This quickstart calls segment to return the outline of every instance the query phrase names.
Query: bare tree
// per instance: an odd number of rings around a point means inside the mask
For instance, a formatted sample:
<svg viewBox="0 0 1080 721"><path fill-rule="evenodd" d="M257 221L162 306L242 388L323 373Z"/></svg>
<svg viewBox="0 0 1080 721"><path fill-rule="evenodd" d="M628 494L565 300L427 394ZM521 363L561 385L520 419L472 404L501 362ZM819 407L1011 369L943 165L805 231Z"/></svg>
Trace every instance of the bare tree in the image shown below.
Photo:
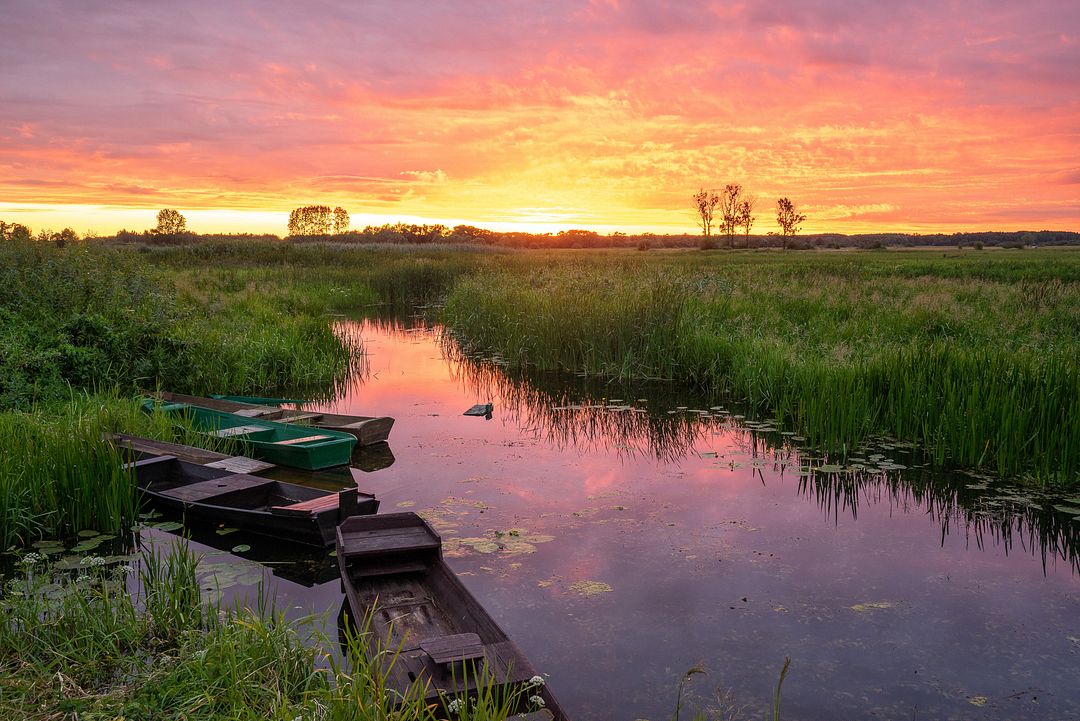
<svg viewBox="0 0 1080 721"><path fill-rule="evenodd" d="M739 205L738 214L738 225L744 228L745 241L744 244L748 249L749 245L749 237L750 231L755 219L753 215L753 211L757 200L756 196L747 194L743 198Z"/></svg>
<svg viewBox="0 0 1080 721"><path fill-rule="evenodd" d="M710 238L714 214L716 208L720 201L719 196L714 192L702 189L697 193L692 196L693 205L697 213L699 222L703 233L703 240L701 246L703 249L712 247Z"/></svg>
<svg viewBox="0 0 1080 721"><path fill-rule="evenodd" d="M797 213L794 205L788 198L784 197L777 201L777 222L781 229L781 233L783 237L783 248L786 250L789 244L789 238L793 238L799 230L801 225L806 219L805 215Z"/></svg>
<svg viewBox="0 0 1080 721"><path fill-rule="evenodd" d="M348 212L344 209L340 207L335 207L333 211L333 232L336 234L343 234L349 230L350 220Z"/></svg>
<svg viewBox="0 0 1080 721"><path fill-rule="evenodd" d="M743 190L741 185L729 182L720 193L721 230L727 236L729 249L733 247L735 230L741 222L740 207L743 196Z"/></svg>
<svg viewBox="0 0 1080 721"><path fill-rule="evenodd" d="M186 232L186 218L177 210L165 208L161 210L157 215L157 225L152 232L158 235L174 235Z"/></svg>

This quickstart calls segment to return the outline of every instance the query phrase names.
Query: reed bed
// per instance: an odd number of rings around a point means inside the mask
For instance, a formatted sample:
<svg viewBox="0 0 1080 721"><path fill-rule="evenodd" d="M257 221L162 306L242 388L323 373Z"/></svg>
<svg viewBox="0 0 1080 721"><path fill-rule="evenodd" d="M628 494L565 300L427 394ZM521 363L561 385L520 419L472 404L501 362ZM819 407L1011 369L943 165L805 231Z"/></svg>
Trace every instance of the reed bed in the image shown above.
<svg viewBox="0 0 1080 721"><path fill-rule="evenodd" d="M927 253L823 254L793 260L779 254L671 254L633 265L618 255L527 262L521 258L457 282L449 296L442 317L471 351L495 353L509 365L628 378L661 377L698 384L721 398L733 398L772 414L829 452L841 452L881 435L915 443L938 464L982 468L1007 476L1026 476L1045 484L1069 486L1080 483L1080 284L1076 280L1080 254L1063 252L1023 258L939 258Z"/></svg>
<svg viewBox="0 0 1080 721"><path fill-rule="evenodd" d="M524 684L510 689L497 685L492 675L481 670L474 680L477 690L433 704L425 703L425 681L419 680L402 693L388 684L384 665L396 663L400 651L377 640L371 645L371 616L346 627L340 639L344 655L329 652L337 644L318 631L315 616L289 620L261 595L253 608L244 604L229 606L201 600L198 571L200 559L183 541L167 550L145 549L126 566L102 557L91 558L76 572L55 570L46 558L34 553L24 555L0 595L5 613L0 618L0 718L179 719L186 721L249 721L311 719L334 721L493 721L509 718L511 709L521 707L533 687Z"/></svg>
<svg viewBox="0 0 1080 721"><path fill-rule="evenodd" d="M35 407L27 411L0 411L0 444L5 462L0 465L0 547L6 548L44 537L55 538L71 535L83 529L115 534L129 529L137 514L138 499L133 477L122 468L124 460L113 446L102 441L105 434L119 432L193 444L202 439L189 427L161 413L148 414L142 411L139 401L114 394L89 395L73 392L68 400Z"/></svg>

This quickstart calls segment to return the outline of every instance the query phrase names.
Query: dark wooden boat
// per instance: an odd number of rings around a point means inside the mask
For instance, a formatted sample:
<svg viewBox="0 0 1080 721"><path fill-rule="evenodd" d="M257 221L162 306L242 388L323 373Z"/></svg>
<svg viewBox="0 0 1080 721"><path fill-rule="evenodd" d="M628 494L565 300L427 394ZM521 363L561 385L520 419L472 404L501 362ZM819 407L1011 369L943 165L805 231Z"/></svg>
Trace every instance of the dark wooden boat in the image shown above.
<svg viewBox="0 0 1080 721"><path fill-rule="evenodd" d="M348 433L354 437L359 445L369 445L386 441L395 421L393 417L370 417L328 413L316 411L301 411L282 408L278 405L259 402L273 400L252 397L224 396L201 397L165 392L159 392L158 396L166 402L192 405L251 418L256 418L284 423L309 425L317 428Z"/></svg>
<svg viewBox="0 0 1080 721"><path fill-rule="evenodd" d="M168 510L259 533L310 545L327 546L335 543L335 529L339 523L360 513L376 513L379 502L372 496L361 496L355 488L333 492L183 461L171 456L162 455L132 462L127 466L133 469L144 500Z"/></svg>
<svg viewBox="0 0 1080 721"><path fill-rule="evenodd" d="M401 651L391 663L384 653L384 668L389 686L402 694L415 682L427 683L425 700L431 703L444 703L455 696L474 690L478 672L483 666L505 690L525 687L537 674L527 659L442 560L441 539L429 525L415 513L397 513L346 519L337 529L336 552L351 619L362 619L371 614L370 642ZM514 712L527 714L527 718L560 720L567 719L545 684L520 695L526 705ZM526 698L537 694L544 700L544 709L528 708Z"/></svg>

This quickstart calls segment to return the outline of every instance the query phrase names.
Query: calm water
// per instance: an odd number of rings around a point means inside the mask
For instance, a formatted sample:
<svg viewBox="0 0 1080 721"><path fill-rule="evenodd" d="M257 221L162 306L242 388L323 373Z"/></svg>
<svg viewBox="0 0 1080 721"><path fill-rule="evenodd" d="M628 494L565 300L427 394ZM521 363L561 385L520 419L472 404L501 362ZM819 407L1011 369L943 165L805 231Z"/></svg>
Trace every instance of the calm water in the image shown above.
<svg viewBox="0 0 1080 721"><path fill-rule="evenodd" d="M971 476L935 476L889 444L856 453L839 473L808 473L802 468L840 461L805 454L783 429L748 428L735 410L667 386L611 386L572 376L510 377L495 360L462 359L431 330L365 322L342 326L363 335L368 353L368 371L326 410L397 418L390 445L356 459L365 468L360 489L378 494L385 511L408 509L424 513L442 533L449 564L529 657L574 719L669 719L680 675L699 663L709 670L689 683L690 709L715 708L718 718L762 718L785 656L793 661L783 692L784 719L1080 719L1080 589L1077 554L1080 517L1049 508L1071 502L1037 497ZM243 594L265 574L278 605L296 613L336 614L343 600L332 559L299 551L288 564L285 550L236 533L220 538L211 529L195 538L218 548L219 583ZM470 405L491 400L496 406L492 421L460 415ZM260 565L225 552L240 542L253 546L242 556L271 563Z"/></svg>

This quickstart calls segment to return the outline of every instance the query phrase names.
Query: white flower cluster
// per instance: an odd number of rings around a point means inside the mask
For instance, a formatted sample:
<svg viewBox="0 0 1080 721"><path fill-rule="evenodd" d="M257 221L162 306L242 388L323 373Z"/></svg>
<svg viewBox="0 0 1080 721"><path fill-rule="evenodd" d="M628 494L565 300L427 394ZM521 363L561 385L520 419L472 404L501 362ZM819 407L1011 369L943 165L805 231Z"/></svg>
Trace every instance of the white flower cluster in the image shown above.
<svg viewBox="0 0 1080 721"><path fill-rule="evenodd" d="M23 564L29 566L35 565L45 560L44 556L35 552L31 552L22 557L21 562Z"/></svg>
<svg viewBox="0 0 1080 721"><path fill-rule="evenodd" d="M454 699L447 705L447 709L449 713L454 714L458 713L462 709L463 705L460 699Z"/></svg>
<svg viewBox="0 0 1080 721"><path fill-rule="evenodd" d="M98 556L88 556L90 557L85 557L80 561L80 565L92 568L98 568L103 567L108 564L105 558Z"/></svg>
<svg viewBox="0 0 1080 721"><path fill-rule="evenodd" d="M545 685L545 679L539 675L535 675L528 681L527 685L531 687L540 687Z"/></svg>
<svg viewBox="0 0 1080 721"><path fill-rule="evenodd" d="M537 695L529 696L528 702L537 708L544 708L546 704L541 696Z"/></svg>

